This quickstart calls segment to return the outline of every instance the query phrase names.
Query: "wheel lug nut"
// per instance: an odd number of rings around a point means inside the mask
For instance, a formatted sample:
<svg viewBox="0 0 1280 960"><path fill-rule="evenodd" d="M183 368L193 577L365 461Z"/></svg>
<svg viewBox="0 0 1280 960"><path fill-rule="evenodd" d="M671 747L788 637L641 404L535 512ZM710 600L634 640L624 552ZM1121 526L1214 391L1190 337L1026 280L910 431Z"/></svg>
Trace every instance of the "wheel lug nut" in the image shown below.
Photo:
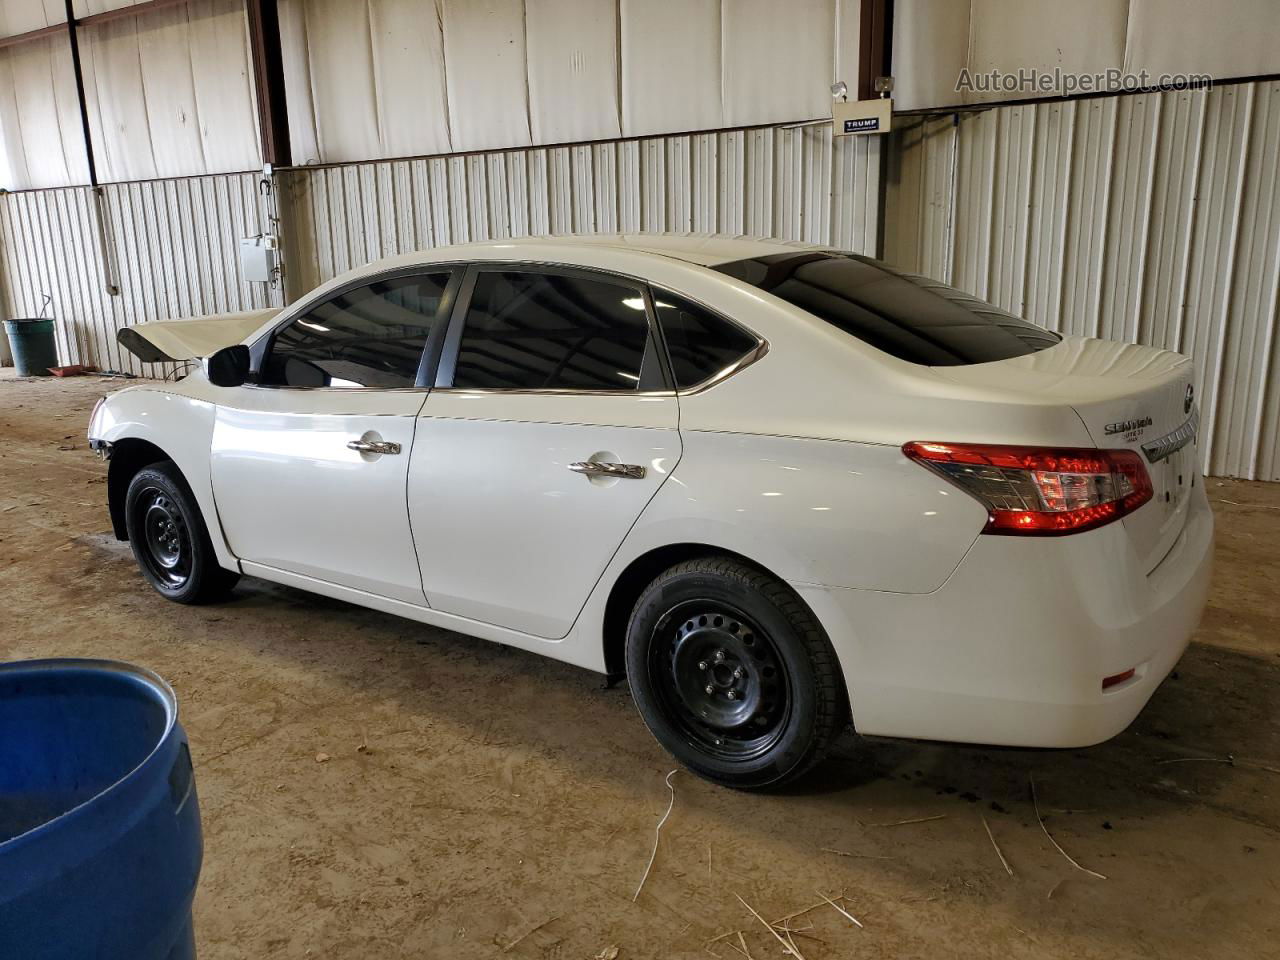
<svg viewBox="0 0 1280 960"><path fill-rule="evenodd" d="M733 672L733 677L736 679L741 679L743 675L743 669L740 667L736 667Z"/></svg>
<svg viewBox="0 0 1280 960"><path fill-rule="evenodd" d="M736 692L731 689L726 692L727 699L731 700L735 700L737 696Z"/></svg>
<svg viewBox="0 0 1280 960"><path fill-rule="evenodd" d="M698 669L701 671L706 671L708 668L708 664L705 660L698 663Z"/></svg>
<svg viewBox="0 0 1280 960"><path fill-rule="evenodd" d="M714 658L716 662L722 662L725 658L725 654L723 650L717 650L714 654Z"/></svg>
<svg viewBox="0 0 1280 960"><path fill-rule="evenodd" d="M714 687L709 684L704 688L707 694L710 695L714 693Z"/></svg>

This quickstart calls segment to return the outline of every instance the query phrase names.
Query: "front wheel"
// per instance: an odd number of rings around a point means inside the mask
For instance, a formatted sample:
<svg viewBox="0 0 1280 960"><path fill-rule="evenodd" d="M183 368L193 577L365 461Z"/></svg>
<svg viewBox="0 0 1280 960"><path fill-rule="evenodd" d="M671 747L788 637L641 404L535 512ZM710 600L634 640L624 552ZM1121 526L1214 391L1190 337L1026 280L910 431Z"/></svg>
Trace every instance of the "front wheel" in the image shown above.
<svg viewBox="0 0 1280 960"><path fill-rule="evenodd" d="M162 596L179 603L191 604L207 602L223 597L239 580L239 574L220 567L196 503L176 466L168 461L141 469L132 479L126 492L125 511L127 533L135 558L144 576Z"/></svg>
<svg viewBox="0 0 1280 960"><path fill-rule="evenodd" d="M626 666L633 697L647 726L659 742L694 773L719 784L746 789L779 785L799 778L821 760L849 720L849 710L835 655L822 629L796 594L782 582L743 562L725 557L708 557L677 564L656 578L638 599L629 622L626 640Z"/></svg>

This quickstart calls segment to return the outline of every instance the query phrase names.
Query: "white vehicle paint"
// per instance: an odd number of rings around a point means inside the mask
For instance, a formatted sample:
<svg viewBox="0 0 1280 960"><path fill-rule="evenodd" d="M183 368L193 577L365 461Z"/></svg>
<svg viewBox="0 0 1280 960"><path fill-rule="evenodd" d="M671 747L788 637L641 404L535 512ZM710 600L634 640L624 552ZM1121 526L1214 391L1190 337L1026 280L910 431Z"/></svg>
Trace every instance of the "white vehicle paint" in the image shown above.
<svg viewBox="0 0 1280 960"><path fill-rule="evenodd" d="M442 361L431 382L404 388L215 386L201 369L175 384L145 384L116 393L96 408L88 434L96 446L123 450L141 439L174 461L192 491L221 566L616 674L638 569L688 547L744 558L790 586L819 622L837 658L855 727L864 734L1055 747L1080 746L1108 739L1130 723L1184 651L1206 601L1213 522L1197 467L1190 361L1162 350L1071 337L1020 357L948 366L910 362L863 341L776 294L714 268L748 259L819 254L822 248L744 240L639 235L511 241L432 250L371 265L327 284L277 316L230 318L224 343L197 323L190 356L242 341L261 353L279 329L373 278L459 268L442 300L443 324L468 280L486 269L579 271L653 292L630 303L651 320L662 295L675 295L737 322L760 344L714 379L691 388L618 391L454 388ZM1120 518L1060 536L990 535L988 505L945 476L947 466L913 461L902 448L912 443L1124 450L1150 480L1149 499ZM604 462L640 468L632 478L575 473L569 464ZM1182 447L1152 460L1141 446L1183 428ZM181 324L163 324L164 355L183 353ZM440 350L448 358L464 318L455 310ZM399 454L349 450L351 442L399 444ZM1115 469L1090 483L1120 488L1135 477ZM145 324L130 337L147 341Z"/></svg>
<svg viewBox="0 0 1280 960"><path fill-rule="evenodd" d="M415 536L431 548L419 551L423 585L432 609L557 641L567 635L599 577L628 533L681 458L677 403L675 396L594 396L589 404L574 396L487 394L438 390L423 407L409 469L408 500ZM583 476L566 469L570 462L590 460L643 465L647 475L639 480Z"/></svg>
<svg viewBox="0 0 1280 960"><path fill-rule="evenodd" d="M424 398L418 392L309 390L302 405L296 392L241 387L234 390L238 396L218 404L210 440L209 472L227 545L239 557L273 568L412 603L425 603L405 499L408 457L361 453L346 446L351 440L388 441L412 450L416 420Z"/></svg>

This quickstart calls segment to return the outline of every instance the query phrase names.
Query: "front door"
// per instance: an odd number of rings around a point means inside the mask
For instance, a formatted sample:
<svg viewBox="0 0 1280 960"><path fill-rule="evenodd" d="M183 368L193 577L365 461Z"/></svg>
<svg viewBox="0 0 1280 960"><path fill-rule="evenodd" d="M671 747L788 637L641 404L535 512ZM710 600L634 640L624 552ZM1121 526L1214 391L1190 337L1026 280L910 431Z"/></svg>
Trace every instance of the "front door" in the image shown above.
<svg viewBox="0 0 1280 960"><path fill-rule="evenodd" d="M677 399L666 387L643 287L611 276L563 270L488 266L473 268L464 285L433 393L421 408L409 473L409 507L427 597L433 609L551 639L566 635L613 554L680 458Z"/></svg>
<svg viewBox="0 0 1280 960"><path fill-rule="evenodd" d="M451 272L392 274L356 284L311 307L275 331L258 364L257 383L227 390L228 398L218 404L211 453L212 480L219 518L231 549L243 561L419 605L425 603L410 526L405 491L417 417L429 390L424 382L426 346L443 314Z"/></svg>

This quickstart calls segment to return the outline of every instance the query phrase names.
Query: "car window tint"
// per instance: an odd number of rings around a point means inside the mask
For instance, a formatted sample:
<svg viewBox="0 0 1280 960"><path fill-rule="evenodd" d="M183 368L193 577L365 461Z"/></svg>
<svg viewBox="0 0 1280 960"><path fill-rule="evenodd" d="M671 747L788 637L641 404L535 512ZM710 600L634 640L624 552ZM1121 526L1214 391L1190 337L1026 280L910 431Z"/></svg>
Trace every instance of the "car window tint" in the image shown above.
<svg viewBox="0 0 1280 960"><path fill-rule="evenodd" d="M478 275L463 329L455 367L454 387L462 388L535 389L574 389L598 391L632 391L639 385L648 337L648 326L643 298L636 289L600 280L543 273L481 271Z"/></svg>
<svg viewBox="0 0 1280 960"><path fill-rule="evenodd" d="M393 388L414 386L426 341L438 317L441 302L450 274L442 273L384 279L343 292L309 311L278 332L270 348L260 379L263 384L299 387Z"/></svg>
<svg viewBox="0 0 1280 960"><path fill-rule="evenodd" d="M1058 344L1060 336L937 281L895 270L880 262L849 254L820 252L782 254L722 264L715 269L753 285L813 315L876 348L906 361L931 366L965 365L995 361L1033 353Z"/></svg>
<svg viewBox="0 0 1280 960"><path fill-rule="evenodd" d="M759 347L759 339L736 324L670 293L654 290L653 295L655 308L667 346L676 385L681 389L692 387L715 376Z"/></svg>

